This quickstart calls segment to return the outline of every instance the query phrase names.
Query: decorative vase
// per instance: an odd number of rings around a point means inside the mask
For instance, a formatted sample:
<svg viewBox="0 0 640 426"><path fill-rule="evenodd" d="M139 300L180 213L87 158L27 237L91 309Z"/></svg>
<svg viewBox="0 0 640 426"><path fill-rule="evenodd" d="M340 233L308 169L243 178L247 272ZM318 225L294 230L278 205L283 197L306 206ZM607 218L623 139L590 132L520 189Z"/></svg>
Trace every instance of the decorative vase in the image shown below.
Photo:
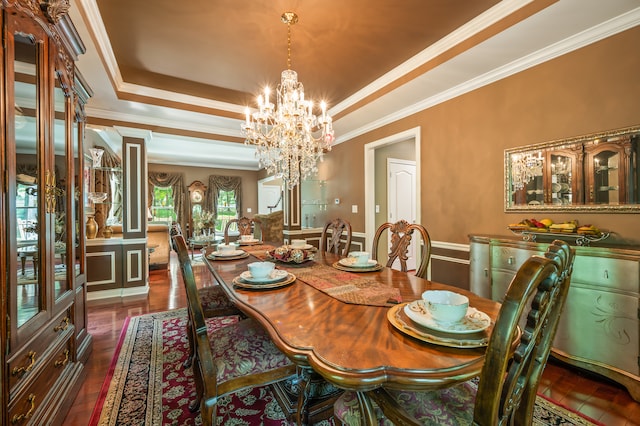
<svg viewBox="0 0 640 426"><path fill-rule="evenodd" d="M107 225L103 230L103 237L106 239L111 238L113 233L112 227Z"/></svg>
<svg viewBox="0 0 640 426"><path fill-rule="evenodd" d="M93 216L89 216L87 219L85 231L86 237L88 239L95 239L97 235L98 227L97 222L95 221Z"/></svg>

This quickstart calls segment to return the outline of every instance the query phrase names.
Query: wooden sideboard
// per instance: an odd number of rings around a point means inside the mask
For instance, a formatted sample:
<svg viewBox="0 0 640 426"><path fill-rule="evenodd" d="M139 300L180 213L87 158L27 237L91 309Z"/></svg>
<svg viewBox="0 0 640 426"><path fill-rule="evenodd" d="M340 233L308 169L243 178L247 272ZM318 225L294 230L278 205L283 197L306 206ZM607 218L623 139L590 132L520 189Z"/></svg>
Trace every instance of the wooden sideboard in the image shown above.
<svg viewBox="0 0 640 426"><path fill-rule="evenodd" d="M635 400L640 402L640 247L587 247L577 246L571 285L568 298L554 343L552 355L565 362L607 377L625 386ZM470 235L470 281L471 291L498 301L502 299L511 280L522 263L531 255L544 253L548 242L527 242L520 239L500 236ZM553 239L553 234L549 234L549 242Z"/></svg>

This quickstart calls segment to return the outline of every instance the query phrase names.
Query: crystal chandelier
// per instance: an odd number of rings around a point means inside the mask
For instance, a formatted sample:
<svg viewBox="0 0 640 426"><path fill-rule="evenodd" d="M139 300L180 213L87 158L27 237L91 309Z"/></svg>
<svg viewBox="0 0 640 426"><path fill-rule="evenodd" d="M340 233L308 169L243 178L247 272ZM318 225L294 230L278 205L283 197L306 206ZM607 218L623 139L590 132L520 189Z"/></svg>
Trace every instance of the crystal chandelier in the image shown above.
<svg viewBox="0 0 640 426"><path fill-rule="evenodd" d="M539 151L536 157L531 153L516 154L512 156L511 169L511 179L514 190L522 190L525 186L528 183L536 176L542 175L543 158Z"/></svg>
<svg viewBox="0 0 640 426"><path fill-rule="evenodd" d="M251 114L247 106L246 111L246 120L242 127L242 133L246 137L245 144L255 144L260 167L265 167L270 175L279 175L290 189L298 185L300 181L317 172L317 162L322 160L324 151L330 151L334 136L331 117L327 114L325 102L320 102L321 116L314 115L314 101L305 99L303 84L297 81L297 73L291 69L291 26L298 21L298 16L292 12L285 12L281 17L282 22L287 24L287 69L281 73L281 81L276 90L276 105L270 102L270 92L268 86L264 91L264 96L258 96L258 110Z"/></svg>

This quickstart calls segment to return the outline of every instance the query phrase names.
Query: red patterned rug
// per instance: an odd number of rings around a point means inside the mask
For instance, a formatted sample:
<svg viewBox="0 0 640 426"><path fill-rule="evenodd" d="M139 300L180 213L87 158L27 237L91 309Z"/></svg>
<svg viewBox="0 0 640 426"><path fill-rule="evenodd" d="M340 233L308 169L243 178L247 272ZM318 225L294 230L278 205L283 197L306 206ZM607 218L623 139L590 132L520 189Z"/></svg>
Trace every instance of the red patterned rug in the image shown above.
<svg viewBox="0 0 640 426"><path fill-rule="evenodd" d="M195 391L192 370L182 366L188 355L188 341L186 333L187 314L185 308L128 318L125 322L115 354L88 426L137 425L155 426L160 425L201 425L200 415L189 412L188 406L195 396ZM218 425L289 425L269 386L252 388L220 399L218 403ZM535 413L534 425L594 425L590 421L544 398L538 397ZM209 319L208 326L212 328L221 327L237 321L237 316ZM334 421L328 420L316 426L332 426Z"/></svg>

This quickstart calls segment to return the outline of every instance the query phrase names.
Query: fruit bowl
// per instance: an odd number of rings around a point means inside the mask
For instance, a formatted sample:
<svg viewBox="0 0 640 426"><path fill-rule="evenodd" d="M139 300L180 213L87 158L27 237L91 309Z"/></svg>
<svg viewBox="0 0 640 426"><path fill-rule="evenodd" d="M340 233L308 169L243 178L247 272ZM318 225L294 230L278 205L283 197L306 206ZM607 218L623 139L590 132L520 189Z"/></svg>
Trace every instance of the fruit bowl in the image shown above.
<svg viewBox="0 0 640 426"><path fill-rule="evenodd" d="M289 246L282 246L266 252L270 258L285 263L302 263L313 259L313 252L304 249L292 248Z"/></svg>

